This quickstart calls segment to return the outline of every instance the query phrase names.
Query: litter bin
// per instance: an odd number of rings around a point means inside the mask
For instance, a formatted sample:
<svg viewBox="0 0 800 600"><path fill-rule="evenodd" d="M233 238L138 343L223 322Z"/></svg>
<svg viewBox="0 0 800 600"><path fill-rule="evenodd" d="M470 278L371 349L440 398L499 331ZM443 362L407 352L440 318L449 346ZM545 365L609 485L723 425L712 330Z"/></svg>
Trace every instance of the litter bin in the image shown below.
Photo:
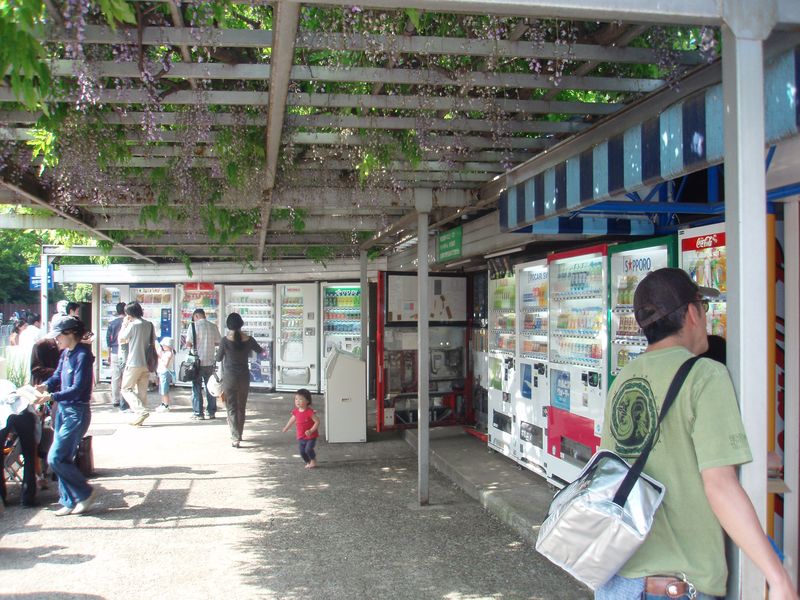
<svg viewBox="0 0 800 600"><path fill-rule="evenodd" d="M366 442L366 366L364 361L354 354L334 348L327 358L325 369L326 384L325 399L325 426L326 440L331 443L350 442Z"/></svg>

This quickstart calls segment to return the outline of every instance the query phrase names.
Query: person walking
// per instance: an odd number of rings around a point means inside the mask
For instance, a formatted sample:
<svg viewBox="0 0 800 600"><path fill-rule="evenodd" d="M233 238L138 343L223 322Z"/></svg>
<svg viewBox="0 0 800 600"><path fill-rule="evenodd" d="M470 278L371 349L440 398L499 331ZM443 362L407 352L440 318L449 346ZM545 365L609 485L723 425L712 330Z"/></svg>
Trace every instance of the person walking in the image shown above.
<svg viewBox="0 0 800 600"><path fill-rule="evenodd" d="M215 350L221 339L220 332L216 325L207 320L205 312L202 308L198 308L193 311L192 320L184 335L186 348L195 350L200 363L200 375L192 382L192 392L193 420L204 420L207 413L208 419L214 419L217 410L216 399L206 391L206 411L204 411L202 393L214 371Z"/></svg>
<svg viewBox="0 0 800 600"><path fill-rule="evenodd" d="M752 460L731 377L722 363L702 357L688 375L668 414L657 429L658 414L674 374L686 360L707 350L706 313L709 304L705 298L719 292L697 286L682 269L666 268L649 273L639 284L634 295L634 315L649 344L646 352L623 368L608 391L600 446L633 461L652 435L656 438L643 472L665 485L667 492L646 541L611 580L595 591L596 600L621 600L664 597L706 600L726 595L727 569L723 533L727 533L768 579L770 599L798 599L791 580L762 529L752 503L737 478L736 467Z"/></svg>
<svg viewBox="0 0 800 600"><path fill-rule="evenodd" d="M121 396L121 383L124 366L120 361L119 335L124 321L126 303L120 302L116 304L115 310L116 316L109 324L106 333L106 344L109 351L109 358L111 374L111 381L112 403L114 407L119 407L120 411L124 411L129 409L129 405Z"/></svg>
<svg viewBox="0 0 800 600"><path fill-rule="evenodd" d="M238 448L242 439L243 429L245 421L246 407L250 386L249 360L251 353L261 354L264 350L254 338L241 331L244 319L236 312L227 315L226 326L229 332L220 342L215 358L217 362L222 362L222 385L232 446Z"/></svg>
<svg viewBox="0 0 800 600"><path fill-rule="evenodd" d="M298 441L299 451L307 469L312 469L316 467L316 460L315 445L319 435L318 430L320 422L319 418L311 407L312 399L310 391L304 388L297 391L294 398L295 407L292 411L292 415L282 431L286 432L294 423L296 427L296 437Z"/></svg>
<svg viewBox="0 0 800 600"><path fill-rule="evenodd" d="M121 396L136 412L135 418L129 423L133 426L141 426L150 415L147 405L147 394L149 374L146 356L146 350L149 345L154 343L154 327L152 323L143 319L143 311L141 305L137 302L131 302L124 308L126 316L118 337L119 343L127 343L128 347L126 360L121 382Z"/></svg>
<svg viewBox="0 0 800 600"><path fill-rule="evenodd" d="M91 398L93 383L93 368L94 358L88 345L80 343L85 333L85 327L78 317L67 317L56 323L52 332L62 352L56 372L46 381L35 388L44 394L38 403L51 402L57 403L54 428L54 439L48 455L48 463L58 478L60 509L55 512L56 517L71 514L83 514L89 511L97 499L98 489L89 485L86 479L74 463L79 444L88 430L91 420Z"/></svg>

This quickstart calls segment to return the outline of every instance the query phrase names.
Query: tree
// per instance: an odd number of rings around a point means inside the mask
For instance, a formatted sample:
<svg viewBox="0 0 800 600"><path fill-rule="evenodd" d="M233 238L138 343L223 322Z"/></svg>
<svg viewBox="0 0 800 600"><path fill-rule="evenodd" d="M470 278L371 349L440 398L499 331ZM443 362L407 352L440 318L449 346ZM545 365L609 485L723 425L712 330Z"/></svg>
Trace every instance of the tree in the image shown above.
<svg viewBox="0 0 800 600"><path fill-rule="evenodd" d="M27 268L28 264L38 264L38 258L42 241L39 233L32 231L0 230L0 302L9 303L35 303L38 299L38 293L29 290L29 285Z"/></svg>

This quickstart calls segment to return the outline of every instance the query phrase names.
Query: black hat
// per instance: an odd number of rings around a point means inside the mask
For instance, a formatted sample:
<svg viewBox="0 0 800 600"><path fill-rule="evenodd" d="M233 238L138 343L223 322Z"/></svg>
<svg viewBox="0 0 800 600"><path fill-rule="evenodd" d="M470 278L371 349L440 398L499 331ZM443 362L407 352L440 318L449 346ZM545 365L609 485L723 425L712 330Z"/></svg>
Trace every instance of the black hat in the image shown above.
<svg viewBox="0 0 800 600"><path fill-rule="evenodd" d="M78 337L82 336L84 332L84 326L81 320L75 317L71 317L63 317L55 322L51 331L47 337L51 338L55 338L57 335L68 332L75 332Z"/></svg>
<svg viewBox="0 0 800 600"><path fill-rule="evenodd" d="M705 298L716 298L721 293L713 288L698 286L684 270L676 268L663 268L649 273L637 286L634 296L634 312L637 323L643 328L654 323L678 309L684 305Z"/></svg>

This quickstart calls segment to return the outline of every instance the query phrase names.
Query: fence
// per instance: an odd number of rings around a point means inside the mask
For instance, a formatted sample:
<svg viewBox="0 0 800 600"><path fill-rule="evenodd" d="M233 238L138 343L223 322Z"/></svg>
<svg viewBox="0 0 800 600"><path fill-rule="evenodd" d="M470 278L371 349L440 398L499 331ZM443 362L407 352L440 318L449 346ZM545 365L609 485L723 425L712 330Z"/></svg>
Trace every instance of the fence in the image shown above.
<svg viewBox="0 0 800 600"><path fill-rule="evenodd" d="M2 314L2 323L8 322L14 312L25 311L32 313L39 314L40 310L40 304L5 303L0 303L0 314Z"/></svg>

